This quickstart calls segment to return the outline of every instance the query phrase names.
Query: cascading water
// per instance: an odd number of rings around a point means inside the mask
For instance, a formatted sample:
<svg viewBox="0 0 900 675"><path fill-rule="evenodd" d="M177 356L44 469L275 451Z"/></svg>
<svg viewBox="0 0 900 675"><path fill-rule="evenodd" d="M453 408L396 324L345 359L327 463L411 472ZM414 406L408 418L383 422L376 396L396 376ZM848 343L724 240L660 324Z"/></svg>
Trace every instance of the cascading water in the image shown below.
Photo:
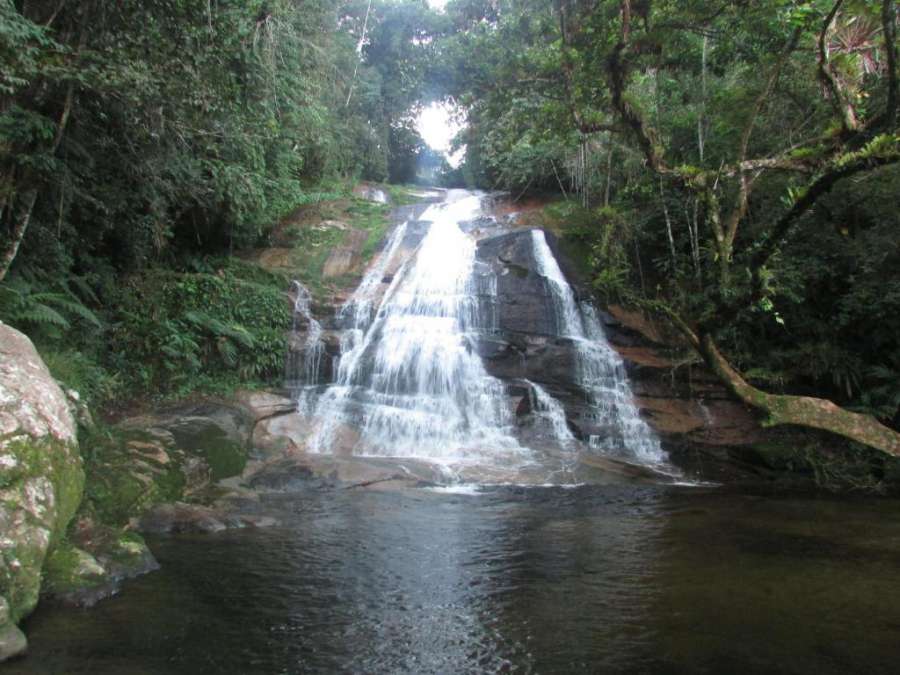
<svg viewBox="0 0 900 675"><path fill-rule="evenodd" d="M547 425L557 441L566 446L576 440L568 426L565 415L565 410L561 403L550 395L545 389L536 383L526 380L529 387L530 408L533 414Z"/></svg>
<svg viewBox="0 0 900 675"><path fill-rule="evenodd" d="M523 470L535 479L570 472L579 450L589 446L596 452L650 465L664 461L658 440L636 413L621 359L608 343L591 305L578 303L540 229L530 231L534 269L545 286L556 334L572 347L575 364L572 382L585 394L589 433L586 443L578 440L571 431L563 404L536 382L527 381L531 430L517 426L515 398L504 383L488 373L478 351L482 339L502 333L498 323L498 277L491 265L476 258L476 240L460 224L473 222L481 213L481 196L452 190L444 202L432 205L415 221L404 222L395 229L354 293L336 312L335 325L340 331L340 356L335 359L332 384L325 389L305 386L298 395L298 410L311 418L313 431L307 447L310 452L382 457L419 458L449 469L453 474L463 469L480 476L515 476ZM321 355L321 328L309 314L309 295L297 289L297 319L308 327L304 352L304 381L315 384ZM517 438L530 435L538 451L523 446ZM408 250L421 237L415 251Z"/></svg>
<svg viewBox="0 0 900 675"><path fill-rule="evenodd" d="M397 231L373 269L374 273L340 312L350 325L334 384L322 395L314 415L320 424L309 446L313 452L327 452L346 442L342 429L351 419L360 436L352 438L353 454L401 457L417 457L448 465L477 464L481 462L521 464L529 454L512 436L513 418L506 402L504 384L487 374L472 344L481 327L477 293L485 290L472 273L475 263L475 242L460 229L459 222L479 214L480 198L465 192L464 196L430 207L419 220L431 223L416 253L393 277L374 318L370 318L371 297L404 233Z"/></svg>
<svg viewBox="0 0 900 675"><path fill-rule="evenodd" d="M558 334L573 341L576 357L576 381L586 394L596 425L607 432L602 436L593 434L589 440L591 447L606 453L635 459L648 464L662 463L664 455L657 438L649 427L640 417L633 403L622 360L609 344L592 306L588 303L578 304L572 289L566 280L541 230L532 230L534 253L539 273L545 278L553 301Z"/></svg>
<svg viewBox="0 0 900 675"><path fill-rule="evenodd" d="M322 340L322 326L311 314L311 295L302 283L295 280L292 285L292 293L294 297L293 320L286 370L286 379L289 387L296 390L303 386L313 385L318 383L325 344ZM305 337L300 330L305 328Z"/></svg>

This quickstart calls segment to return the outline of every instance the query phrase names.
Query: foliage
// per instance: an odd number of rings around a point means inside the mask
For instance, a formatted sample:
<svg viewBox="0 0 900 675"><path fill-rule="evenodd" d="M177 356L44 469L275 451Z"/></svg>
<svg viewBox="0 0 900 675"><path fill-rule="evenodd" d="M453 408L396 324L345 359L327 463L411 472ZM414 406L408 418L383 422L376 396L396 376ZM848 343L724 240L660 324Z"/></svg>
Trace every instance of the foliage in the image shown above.
<svg viewBox="0 0 900 675"><path fill-rule="evenodd" d="M447 61L446 92L465 108L471 125L459 140L468 144L462 174L481 186L561 193L566 200L547 214L563 224L564 237L589 253L595 287L608 298L663 302L700 331L709 333L736 364L780 392L823 396L897 426L900 421L893 354L899 353L897 214L893 206L900 182L897 145L896 82L888 52L895 47L881 21L896 21L886 2L844 2L830 23L824 21L835 3L774 0L756 3L630 2L555 3L553 8L508 0L488 5L457 0L447 6L457 30L437 44Z"/></svg>
<svg viewBox="0 0 900 675"><path fill-rule="evenodd" d="M130 280L123 287L116 303L117 313L109 336L110 366L143 390L189 391L205 378L218 373L231 373L242 380L251 381L277 378L283 369L285 333L290 326L290 309L284 294L284 280L276 276L267 284L245 278L239 265L230 265L227 260L211 260L215 272L176 273L163 270L155 270Z"/></svg>

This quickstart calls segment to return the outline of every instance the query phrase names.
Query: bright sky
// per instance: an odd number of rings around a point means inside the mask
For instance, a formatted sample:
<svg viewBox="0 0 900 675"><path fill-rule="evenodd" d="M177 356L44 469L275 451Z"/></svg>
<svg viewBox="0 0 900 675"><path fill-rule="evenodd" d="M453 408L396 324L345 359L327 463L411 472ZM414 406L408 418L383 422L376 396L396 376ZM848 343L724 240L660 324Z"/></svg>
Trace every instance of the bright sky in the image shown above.
<svg viewBox="0 0 900 675"><path fill-rule="evenodd" d="M449 154L450 142L462 126L454 121L451 107L440 103L434 103L422 111L417 122L417 129L427 144L433 149L446 155L451 166L455 168L459 166L464 157L465 151L464 147L453 154ZM447 0L427 0L430 7L436 10L443 11Z"/></svg>
<svg viewBox="0 0 900 675"><path fill-rule="evenodd" d="M450 106L439 103L433 103L422 111L417 122L417 129L427 144L434 150L447 154L449 163L454 167L458 166L464 156L464 148L454 153L449 155L450 142L462 126L453 119L453 112Z"/></svg>

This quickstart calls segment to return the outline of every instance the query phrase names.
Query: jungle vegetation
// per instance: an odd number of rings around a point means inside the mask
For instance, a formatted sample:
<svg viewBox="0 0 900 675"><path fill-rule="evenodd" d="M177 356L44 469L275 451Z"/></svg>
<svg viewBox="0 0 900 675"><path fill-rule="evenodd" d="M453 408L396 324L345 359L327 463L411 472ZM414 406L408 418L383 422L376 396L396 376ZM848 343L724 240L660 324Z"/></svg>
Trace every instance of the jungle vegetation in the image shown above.
<svg viewBox="0 0 900 675"><path fill-rule="evenodd" d="M459 178L520 193L537 190L560 193L592 254L595 286L603 292L666 318L736 395L765 414L769 422L823 429L900 456L900 210L896 5L895 1L793 0L670 2L655 0L520 2L459 2L452 6L459 31L445 42L450 90L468 113L467 160Z"/></svg>
<svg viewBox="0 0 900 675"><path fill-rule="evenodd" d="M900 192L896 4L895 0L454 0L438 11L421 0L83 0L0 0L0 318L30 331L51 355L99 392L160 380L136 354L169 354L171 372L200 371L243 364L245 377L272 377L277 369L277 337L288 318L277 306L277 282L243 266L232 254L265 241L278 221L298 206L341 196L355 179L409 182L427 151L413 124L420 107L435 99L453 103L468 122L456 141L467 150L462 167L442 170L445 183L550 197L587 256L596 292L663 317L740 398L765 413L771 423L822 429L893 455L900 455ZM249 291L262 295L246 309L273 308L264 318L190 299L215 298L228 305ZM146 306L169 308L151 319Z"/></svg>

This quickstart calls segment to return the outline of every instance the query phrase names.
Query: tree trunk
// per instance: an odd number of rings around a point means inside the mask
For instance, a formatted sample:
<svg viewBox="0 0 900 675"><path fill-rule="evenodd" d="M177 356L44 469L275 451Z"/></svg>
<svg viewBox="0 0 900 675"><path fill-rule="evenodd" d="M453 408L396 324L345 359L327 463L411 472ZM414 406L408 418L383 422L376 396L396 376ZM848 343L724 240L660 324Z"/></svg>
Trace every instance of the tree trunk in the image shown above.
<svg viewBox="0 0 900 675"><path fill-rule="evenodd" d="M10 240L0 255L0 283L4 279L17 254L30 222L34 209L38 193L36 189L29 189L24 194L21 208L16 212L15 205L15 197L10 198L8 207L11 212L13 224ZM74 84L69 83L62 111L59 119L54 137L48 154L52 155L56 153L61 143L71 114L74 98ZM80 53L84 45L86 31L83 30L76 56ZM27 177L22 181L27 185L31 180Z"/></svg>
<svg viewBox="0 0 900 675"><path fill-rule="evenodd" d="M828 400L813 397L769 394L753 387L728 363L709 336L702 336L696 345L707 364L735 395L747 404L768 414L767 425L789 424L828 431L879 450L892 456L900 457L900 434L877 421L874 417L845 410Z"/></svg>
<svg viewBox="0 0 900 675"><path fill-rule="evenodd" d="M11 238L5 249L0 256L0 282L2 282L18 252L19 247L28 227L37 197L37 190L30 190L24 197L22 207L17 211L12 207L13 229L11 233Z"/></svg>

